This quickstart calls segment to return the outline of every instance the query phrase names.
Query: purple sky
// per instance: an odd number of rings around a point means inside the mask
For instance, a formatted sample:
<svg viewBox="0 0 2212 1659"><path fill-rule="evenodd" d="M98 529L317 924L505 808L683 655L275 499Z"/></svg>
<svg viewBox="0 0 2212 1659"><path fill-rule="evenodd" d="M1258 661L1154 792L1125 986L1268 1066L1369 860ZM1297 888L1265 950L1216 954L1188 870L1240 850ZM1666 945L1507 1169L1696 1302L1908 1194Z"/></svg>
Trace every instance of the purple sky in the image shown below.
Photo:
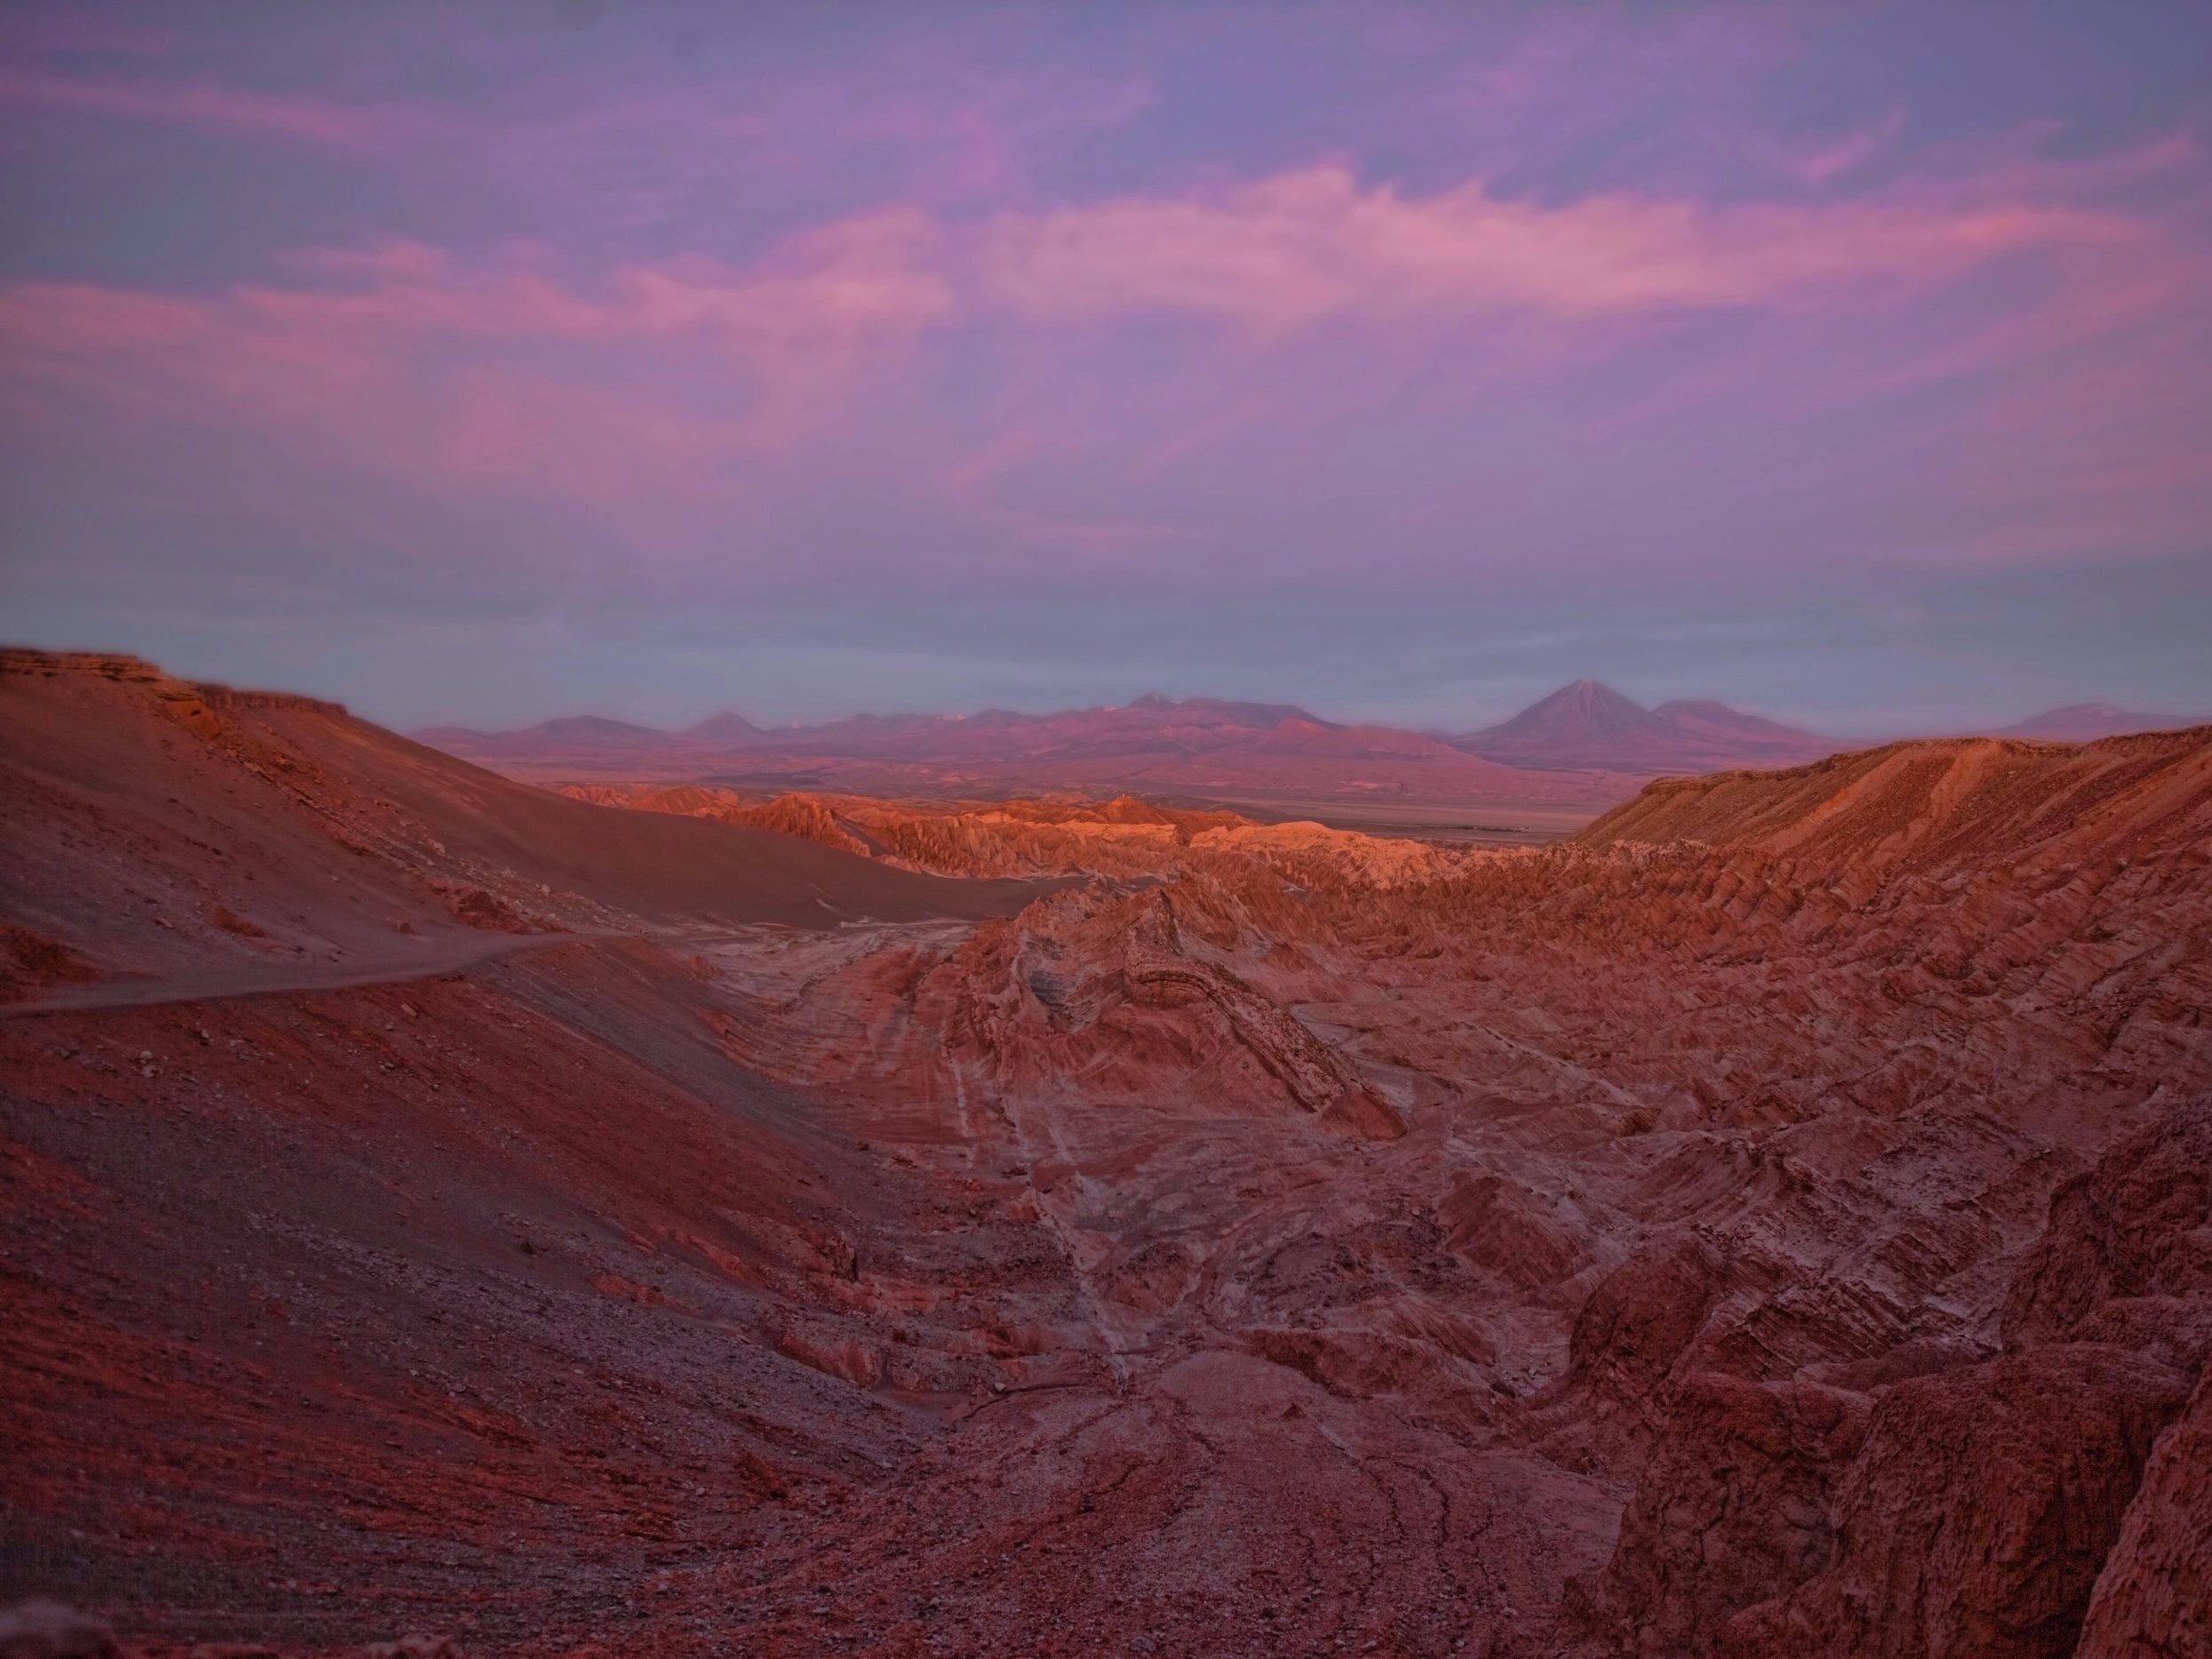
<svg viewBox="0 0 2212 1659"><path fill-rule="evenodd" d="M456 7L16 4L0 17L0 635L139 650L185 672L323 691L385 720L513 722L583 708L670 722L729 705L772 720L880 708L1048 707L1162 690L1292 698L1327 713L1465 729L1584 673L1649 698L1708 694L1847 733L1969 723L2085 698L2212 714L2212 12L2205 4L665 6L581 0Z"/></svg>

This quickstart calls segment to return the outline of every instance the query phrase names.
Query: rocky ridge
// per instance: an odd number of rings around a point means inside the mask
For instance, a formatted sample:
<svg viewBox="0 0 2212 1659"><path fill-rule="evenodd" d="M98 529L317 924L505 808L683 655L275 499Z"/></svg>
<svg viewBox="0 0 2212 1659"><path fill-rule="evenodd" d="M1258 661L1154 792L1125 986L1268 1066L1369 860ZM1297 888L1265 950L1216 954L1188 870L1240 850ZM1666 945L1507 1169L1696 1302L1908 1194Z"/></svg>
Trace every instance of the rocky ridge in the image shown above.
<svg viewBox="0 0 2212 1659"><path fill-rule="evenodd" d="M569 784L561 793L587 802L772 829L901 868L970 878L1082 874L1124 878L1168 875L1214 854L1260 857L1289 873L1332 872L1385 887L1430 879L1457 865L1458 851L1419 841L1381 838L1305 820L1266 825L1230 811L1174 810L1124 794L1097 802L1075 798L968 802L793 793L758 802L726 788Z"/></svg>

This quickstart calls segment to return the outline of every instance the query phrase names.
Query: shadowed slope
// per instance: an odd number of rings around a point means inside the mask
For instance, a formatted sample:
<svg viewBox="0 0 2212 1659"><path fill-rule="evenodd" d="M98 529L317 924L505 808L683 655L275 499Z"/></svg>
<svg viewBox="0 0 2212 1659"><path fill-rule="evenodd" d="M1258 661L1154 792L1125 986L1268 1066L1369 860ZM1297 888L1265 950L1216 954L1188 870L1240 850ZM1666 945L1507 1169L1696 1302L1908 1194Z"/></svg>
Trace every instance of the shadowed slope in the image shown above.
<svg viewBox="0 0 2212 1659"><path fill-rule="evenodd" d="M134 659L12 650L0 657L0 807L11 855L0 874L0 903L14 923L112 970L164 975L209 966L268 969L278 980L287 962L398 967L468 934L627 928L641 921L827 925L863 916L890 920L1003 913L1034 896L1034 886L943 881L750 826L604 810L516 783L404 739L313 699L184 683Z"/></svg>

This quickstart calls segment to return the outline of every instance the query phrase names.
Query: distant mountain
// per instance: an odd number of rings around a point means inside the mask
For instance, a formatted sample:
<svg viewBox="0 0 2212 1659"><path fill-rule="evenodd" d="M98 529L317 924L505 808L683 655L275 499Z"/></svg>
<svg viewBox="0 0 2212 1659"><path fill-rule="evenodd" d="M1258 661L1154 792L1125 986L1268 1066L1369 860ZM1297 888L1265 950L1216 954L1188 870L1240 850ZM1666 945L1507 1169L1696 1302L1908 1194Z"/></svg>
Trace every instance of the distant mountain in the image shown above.
<svg viewBox="0 0 2212 1659"><path fill-rule="evenodd" d="M518 730L489 733L462 727L427 728L407 734L415 740L465 759L492 753L510 758L575 754L641 756L663 752L677 736L654 728L595 716L586 715L555 719Z"/></svg>
<svg viewBox="0 0 2212 1659"><path fill-rule="evenodd" d="M1826 745L1828 740L1809 731L1736 709L1713 699L1673 700L1658 706L1651 712L1681 731L1717 742Z"/></svg>
<svg viewBox="0 0 2212 1659"><path fill-rule="evenodd" d="M809 727L794 727L762 733L760 746L791 752L914 762L1094 756L1172 752L1197 754L1258 738L1289 721L1333 730L1298 706L1229 701L1205 698L1175 700L1154 694L1128 704L1033 715L994 708L972 715L864 715Z"/></svg>
<svg viewBox="0 0 2212 1659"><path fill-rule="evenodd" d="M1616 747L1676 737L1673 724L1603 683L1585 677L1560 689L1505 722L1458 739L1458 746L1505 757L1545 754L1563 750L1582 750L1596 746Z"/></svg>
<svg viewBox="0 0 2212 1659"><path fill-rule="evenodd" d="M972 793L1019 789L1141 790L1243 799L1296 798L1486 803L1553 802L1596 805L1632 793L1635 779L1577 770L1556 775L1489 760L1431 736L1393 728L1333 723L1295 706L1150 695L1129 704L1034 715L994 709L970 715L863 715L808 726L763 728L731 713L675 732L591 717L571 717L505 733L446 726L414 733L420 741L515 775L550 780L691 781L702 778L869 793Z"/></svg>
<svg viewBox="0 0 2212 1659"><path fill-rule="evenodd" d="M758 736L762 730L734 711L726 711L708 717L684 730L680 735L687 738L714 742L743 741Z"/></svg>
<svg viewBox="0 0 2212 1659"><path fill-rule="evenodd" d="M568 716L511 732L437 727L413 734L434 747L521 776L573 782L596 778L669 782L707 778L861 792L1126 788L1251 799L1277 795L1434 802L1606 801L1630 794L1635 782L1656 774L1797 765L1842 746L1712 700L1681 700L1649 709L1593 679L1565 687L1497 726L1452 739L1389 727L1332 722L1294 705L1146 695L1129 704L1032 714L995 708L971 714L865 714L815 724L766 728L729 711L675 732L594 716Z"/></svg>
<svg viewBox="0 0 2212 1659"><path fill-rule="evenodd" d="M1792 766L1819 759L1846 746L1711 700L1677 700L1649 709L1595 680L1583 679L1563 687L1502 723L1450 740L1456 748L1506 764L1543 770L1592 769L1644 775Z"/></svg>
<svg viewBox="0 0 2212 1659"><path fill-rule="evenodd" d="M2184 717L2152 714L2100 703L2080 703L2054 708L1990 735L2075 743L2136 732L2184 728L2199 722Z"/></svg>

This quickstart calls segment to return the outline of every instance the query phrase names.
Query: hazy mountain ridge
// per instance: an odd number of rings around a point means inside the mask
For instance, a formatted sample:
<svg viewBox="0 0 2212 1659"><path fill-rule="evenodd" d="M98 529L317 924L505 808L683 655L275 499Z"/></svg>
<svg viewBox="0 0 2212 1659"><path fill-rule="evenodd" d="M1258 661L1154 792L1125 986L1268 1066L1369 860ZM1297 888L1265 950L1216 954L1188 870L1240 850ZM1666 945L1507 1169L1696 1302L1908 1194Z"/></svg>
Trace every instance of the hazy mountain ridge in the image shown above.
<svg viewBox="0 0 2212 1659"><path fill-rule="evenodd" d="M1676 700L1649 709L1597 681L1585 678L1559 690L1505 722L1451 739L1461 749L1509 764L1542 769L1581 767L1641 774L1714 771L1750 766L1785 766L1816 759L1846 746L1833 739L1739 711L1717 700Z"/></svg>
<svg viewBox="0 0 2212 1659"><path fill-rule="evenodd" d="M1186 775L1186 763L1202 755L1264 768L1264 756L1297 757L1315 784L1314 763L1378 762L1425 766L1433 777L1380 779L1384 791L1528 793L1539 796L1622 799L1650 776L1794 766L1875 741L1826 736L1707 698L1673 699L1648 708L1599 681L1585 678L1561 688L1503 722L1457 736L1323 718L1295 705L1147 695L1130 703L1033 714L994 707L970 714L859 714L821 722L764 726L729 711L674 730L592 715L563 717L507 731L443 725L413 731L415 738L462 757L538 776L569 769L603 772L643 765L663 780L749 768L829 766L823 778L794 781L850 786L852 762L960 775L962 781L1094 787L1122 782L1166 786L1204 780ZM1963 734L2074 742L2193 724L2193 721L2091 702L2054 708L2008 727ZM1583 773L1572 786L1466 769L1445 751L1528 774ZM1264 774L1223 780L1265 787Z"/></svg>
<svg viewBox="0 0 2212 1659"><path fill-rule="evenodd" d="M1603 803L1625 798L1643 778L1661 771L1788 763L1830 752L1836 745L1713 702L1678 702L1647 711L1592 681L1560 691L1499 727L1460 739L1373 722L1331 722L1298 706L1148 695L1131 703L1030 715L996 708L969 715L861 715L813 724L762 727L731 712L672 731L592 716L571 716L506 732L443 726L416 731L417 739L472 761L544 782L581 777L670 781L779 781L791 786L880 793L1143 788L1240 795L1476 802Z"/></svg>
<svg viewBox="0 0 2212 1659"><path fill-rule="evenodd" d="M2200 719L2130 709L2108 704L2090 702L2061 706L1992 732L1991 736L2024 738L2047 741L2080 742L2148 731L2180 729L2200 723Z"/></svg>
<svg viewBox="0 0 2212 1659"><path fill-rule="evenodd" d="M1150 695L1130 703L1031 715L995 708L970 715L862 715L811 725L763 728L727 714L676 731L574 716L503 733L443 726L417 731L417 739L468 760L536 780L750 781L873 794L1146 790L1234 796L1291 795L1346 801L1523 802L1594 807L1632 793L1636 779L1572 769L1549 773L1501 765L1430 735L1382 725L1330 722L1298 706Z"/></svg>

